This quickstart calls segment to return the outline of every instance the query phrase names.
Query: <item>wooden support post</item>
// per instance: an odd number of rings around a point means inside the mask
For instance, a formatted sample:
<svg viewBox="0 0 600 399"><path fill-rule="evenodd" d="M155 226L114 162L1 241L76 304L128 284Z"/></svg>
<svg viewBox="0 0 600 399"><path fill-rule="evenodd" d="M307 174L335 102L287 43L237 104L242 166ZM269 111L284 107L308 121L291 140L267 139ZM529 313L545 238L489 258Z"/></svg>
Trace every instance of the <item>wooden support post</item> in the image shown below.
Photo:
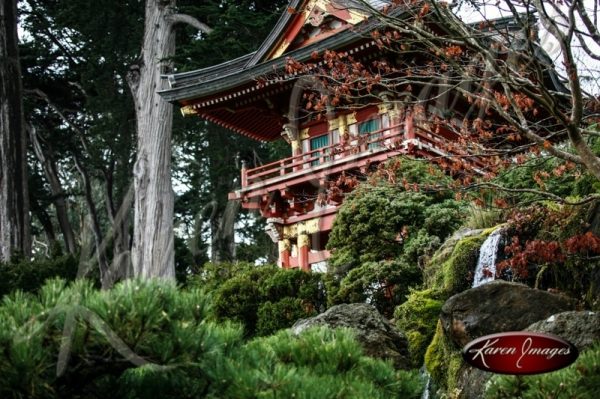
<svg viewBox="0 0 600 399"><path fill-rule="evenodd" d="M278 240L279 255L279 259L278 262L280 267L286 269L290 268L290 255L291 245L289 240L288 239Z"/></svg>
<svg viewBox="0 0 600 399"><path fill-rule="evenodd" d="M408 112L406 116L405 121L405 139L408 139L407 140L416 138L415 132L414 130L413 117L412 112Z"/></svg>
<svg viewBox="0 0 600 399"><path fill-rule="evenodd" d="M309 258L309 242L310 244L309 236L303 233L298 235L297 241L298 251L298 265L301 270L306 271L310 271Z"/></svg>
<svg viewBox="0 0 600 399"><path fill-rule="evenodd" d="M242 188L246 187L248 184L248 178L247 174L248 170L246 161L244 160L242 160L241 171L241 184Z"/></svg>

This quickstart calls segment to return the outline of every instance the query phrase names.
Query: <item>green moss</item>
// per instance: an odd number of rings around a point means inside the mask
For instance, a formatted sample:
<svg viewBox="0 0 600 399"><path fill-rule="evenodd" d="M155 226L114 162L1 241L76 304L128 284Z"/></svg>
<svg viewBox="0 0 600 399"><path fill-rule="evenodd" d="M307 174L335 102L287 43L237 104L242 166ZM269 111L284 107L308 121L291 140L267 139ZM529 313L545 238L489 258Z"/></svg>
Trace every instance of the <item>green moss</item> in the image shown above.
<svg viewBox="0 0 600 399"><path fill-rule="evenodd" d="M404 331L408 340L412 366L419 367L422 365L426 349L434 334L435 328L443 302L440 298L442 293L430 289L422 291L412 291L405 302L395 309L394 316L398 328Z"/></svg>
<svg viewBox="0 0 600 399"><path fill-rule="evenodd" d="M471 287L471 283L469 276L476 265L480 248L488 235L483 234L475 237L468 237L458 242L450 258L442 265L443 283L442 289L448 293L448 295L453 295Z"/></svg>
<svg viewBox="0 0 600 399"><path fill-rule="evenodd" d="M441 322L438 321L436 332L431 343L427 349L425 356L425 365L435 384L443 389L447 392L451 392L456 391L457 387L458 374L464 363L459 350L454 347L454 346L444 334Z"/></svg>
<svg viewBox="0 0 600 399"><path fill-rule="evenodd" d="M476 265L480 248L483 243L491 231L495 230L495 228L491 228L475 236L468 236L461 239L452 247L442 247L433 257L426 268L426 287L431 288L445 293L444 299L470 288L472 281L471 275Z"/></svg>
<svg viewBox="0 0 600 399"><path fill-rule="evenodd" d="M433 380L437 383L444 381L445 369L445 350L443 329L440 321L438 321L436 332L432 340L425 353L425 365Z"/></svg>

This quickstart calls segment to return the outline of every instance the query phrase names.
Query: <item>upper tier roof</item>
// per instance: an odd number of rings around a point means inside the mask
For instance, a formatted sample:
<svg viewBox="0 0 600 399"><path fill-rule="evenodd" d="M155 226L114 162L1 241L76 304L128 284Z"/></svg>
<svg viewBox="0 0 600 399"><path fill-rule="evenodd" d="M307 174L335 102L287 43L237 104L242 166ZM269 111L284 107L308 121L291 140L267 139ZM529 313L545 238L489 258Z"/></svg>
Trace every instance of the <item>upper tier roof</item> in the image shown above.
<svg viewBox="0 0 600 399"><path fill-rule="evenodd" d="M326 48L335 49L354 42L376 25L375 21L367 21L369 13L374 9L380 9L391 2L384 0L367 0L368 6L358 0L292 0L288 6L289 11L285 11L258 50L233 60L199 70L163 76L168 79L170 88L159 93L167 101L185 104L190 100L204 98L251 82L257 77L273 71L273 68L281 67L288 56L300 61L308 60L313 51ZM298 36L303 26L317 25L311 18L328 16L341 26L331 33L320 35L321 40L307 41L306 45L293 48L292 43Z"/></svg>

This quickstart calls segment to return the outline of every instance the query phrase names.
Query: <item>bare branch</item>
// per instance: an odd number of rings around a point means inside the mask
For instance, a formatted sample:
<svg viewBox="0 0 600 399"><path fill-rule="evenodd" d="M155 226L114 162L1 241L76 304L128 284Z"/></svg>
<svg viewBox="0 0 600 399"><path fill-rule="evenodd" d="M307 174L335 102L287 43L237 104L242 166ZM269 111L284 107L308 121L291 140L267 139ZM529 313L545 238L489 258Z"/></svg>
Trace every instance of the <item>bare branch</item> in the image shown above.
<svg viewBox="0 0 600 399"><path fill-rule="evenodd" d="M213 30L212 28L195 18L189 15L185 14L172 14L167 17L167 22L173 27L178 24L186 24L193 27L202 32L206 34L210 34Z"/></svg>

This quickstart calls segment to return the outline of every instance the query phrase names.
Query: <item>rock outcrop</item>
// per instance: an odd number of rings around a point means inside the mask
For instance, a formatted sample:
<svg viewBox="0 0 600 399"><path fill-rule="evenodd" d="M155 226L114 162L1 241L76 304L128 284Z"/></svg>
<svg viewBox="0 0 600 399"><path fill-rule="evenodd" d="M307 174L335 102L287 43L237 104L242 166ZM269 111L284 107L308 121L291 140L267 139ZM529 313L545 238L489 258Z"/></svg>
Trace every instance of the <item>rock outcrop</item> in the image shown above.
<svg viewBox="0 0 600 399"><path fill-rule="evenodd" d="M366 355L383 359L390 359L397 369L408 369L410 365L407 338L391 324L371 305L361 303L335 305L325 312L312 318L299 320L293 325L292 330L295 334L299 334L306 329L315 326L327 326L332 328L345 327L354 330L358 341L361 345Z"/></svg>
<svg viewBox="0 0 600 399"><path fill-rule="evenodd" d="M554 314L569 314L586 312L573 312L561 313L574 309L575 302L570 298L531 288L525 285L498 280L467 290L448 299L443 306L440 316L444 334L455 346L454 350L458 351L470 341L481 336L507 331L531 330L548 332L558 335L570 328L575 335L584 329L583 325L586 315L577 322L568 322L550 323L545 320L560 320ZM460 398L481 398L486 384L493 374L463 364L456 374L456 396Z"/></svg>
<svg viewBox="0 0 600 399"><path fill-rule="evenodd" d="M554 314L574 309L574 303L571 299L544 291L530 288L525 285L498 280L472 289L467 290L448 299L442 307L441 318L444 331L454 344L461 348L473 339L486 335L499 332L523 330L534 322L545 319Z"/></svg>
<svg viewBox="0 0 600 399"><path fill-rule="evenodd" d="M539 321L526 328L527 331L546 333L555 335L568 341L575 345L580 352L590 347L596 342L600 341L600 313L589 311L571 311L553 315L544 320Z"/></svg>

